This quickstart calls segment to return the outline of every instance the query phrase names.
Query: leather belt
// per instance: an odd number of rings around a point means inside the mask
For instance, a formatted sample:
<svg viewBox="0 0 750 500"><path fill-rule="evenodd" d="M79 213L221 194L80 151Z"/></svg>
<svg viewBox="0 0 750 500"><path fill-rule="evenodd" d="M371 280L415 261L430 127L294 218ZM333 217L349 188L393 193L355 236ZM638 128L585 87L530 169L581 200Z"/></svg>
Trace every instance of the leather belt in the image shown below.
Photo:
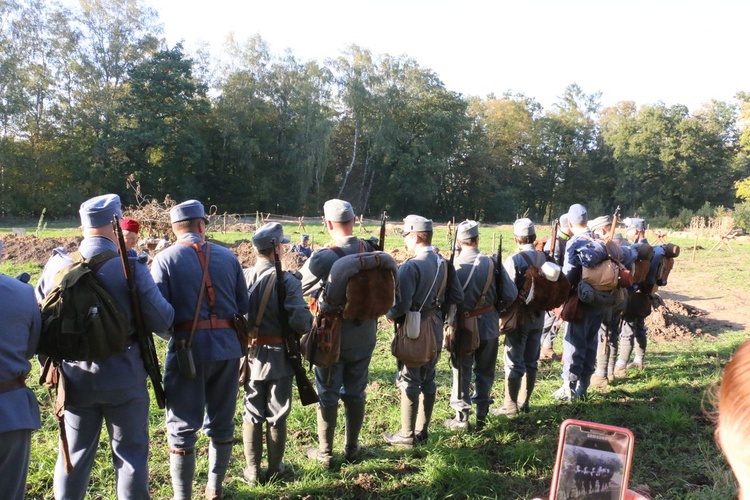
<svg viewBox="0 0 750 500"><path fill-rule="evenodd" d="M19 377L14 379L13 379L0 383L0 393L3 393L22 388L26 386L25 381L25 377Z"/></svg>
<svg viewBox="0 0 750 500"><path fill-rule="evenodd" d="M280 336L259 336L249 339L249 345L252 346L274 344L282 343L286 340Z"/></svg>
<svg viewBox="0 0 750 500"><path fill-rule="evenodd" d="M468 312L463 313L463 314L465 318L469 318L486 314L494 310L496 310L495 309L494 305L489 305L485 307L480 309L476 309Z"/></svg>
<svg viewBox="0 0 750 500"><path fill-rule="evenodd" d="M220 329L235 329L234 321L229 319L218 319L214 318L214 319L199 320L196 325L196 330L202 330L209 329L213 330ZM193 325L193 321L187 321L176 324L174 327L174 331L191 331Z"/></svg>

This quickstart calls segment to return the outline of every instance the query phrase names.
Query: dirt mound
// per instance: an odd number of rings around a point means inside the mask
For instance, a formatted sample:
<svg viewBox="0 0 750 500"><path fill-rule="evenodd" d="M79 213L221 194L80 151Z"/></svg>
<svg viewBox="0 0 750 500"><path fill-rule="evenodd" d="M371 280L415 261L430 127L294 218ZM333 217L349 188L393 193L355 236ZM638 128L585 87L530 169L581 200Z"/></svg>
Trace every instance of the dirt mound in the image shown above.
<svg viewBox="0 0 750 500"><path fill-rule="evenodd" d="M645 320L649 338L658 341L669 341L690 338L702 335L705 322L703 318L707 313L695 307L670 299L663 299L655 294L653 303L654 307L651 314Z"/></svg>
<svg viewBox="0 0 750 500"><path fill-rule="evenodd" d="M42 266L47 262L55 248L62 247L69 251L75 251L83 237L78 236L63 238L38 238L33 235L16 236L12 235L2 235L0 238L3 244L3 257L7 260L19 264L32 262Z"/></svg>

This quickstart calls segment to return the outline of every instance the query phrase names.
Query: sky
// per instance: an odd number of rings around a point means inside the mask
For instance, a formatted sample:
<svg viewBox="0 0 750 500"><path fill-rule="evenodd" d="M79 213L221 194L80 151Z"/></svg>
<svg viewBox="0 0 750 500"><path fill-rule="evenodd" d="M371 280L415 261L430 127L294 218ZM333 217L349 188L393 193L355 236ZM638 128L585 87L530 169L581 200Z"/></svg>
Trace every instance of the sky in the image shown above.
<svg viewBox="0 0 750 500"><path fill-rule="evenodd" d="M169 45L182 40L188 52L207 42L213 53L219 53L230 32L240 41L259 33L275 55L289 49L299 59L320 61L339 56L352 43L377 54L408 55L422 67L434 71L449 90L480 97L512 91L537 99L546 109L556 102L569 84L578 83L586 93L600 92L603 107L622 101L634 101L639 105L662 102L667 105L684 104L693 112L712 99L732 101L737 91L750 91L747 25L750 2L735 1L607 0L452 0L379 0L366 2L354 0L146 0L158 12Z"/></svg>

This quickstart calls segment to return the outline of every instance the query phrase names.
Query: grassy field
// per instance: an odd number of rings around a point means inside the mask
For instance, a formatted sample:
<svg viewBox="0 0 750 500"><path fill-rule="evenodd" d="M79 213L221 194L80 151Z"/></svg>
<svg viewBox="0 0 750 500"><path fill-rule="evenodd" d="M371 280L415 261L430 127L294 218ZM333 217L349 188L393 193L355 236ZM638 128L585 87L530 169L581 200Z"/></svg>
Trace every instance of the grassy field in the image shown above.
<svg viewBox="0 0 750 500"><path fill-rule="evenodd" d="M657 498L736 498L735 482L713 439L713 426L709 415L711 404L707 390L717 381L733 350L748 337L748 331L715 326L703 337L681 342L650 344L647 369L615 385L605 394L596 392L588 401L562 405L549 396L560 385L560 362L541 366L538 385L532 400L532 412L511 420L493 417L482 432L449 432L442 427L442 421L449 416L450 371L446 355L438 363L438 396L429 443L407 451L390 449L383 441L380 434L397 430L399 423L398 391L394 386L395 362L390 353L390 331L382 323L371 367L366 419L361 441L367 448L361 462L343 463L343 409L340 416L334 451L337 455L335 470L327 471L306 459L306 447L317 445L314 408L295 403L289 420L289 439L285 459L293 474L286 482L250 488L242 480L241 416L238 405L236 443L225 487L225 498L368 497L411 498L531 498L548 494L560 422L569 417L628 427L636 434L635 453L631 484ZM679 259L672 279L698 283L711 283L728 293L746 296L747 271L737 265L750 257L750 244L733 244L734 253L718 252L708 259L706 250L699 251L697 261L692 263L688 252ZM46 391L36 388L43 410L43 430L34 434L27 494L28 498L52 498L52 472L57 452L57 432ZM153 498L170 498L171 490L163 412L152 402L151 427L151 486ZM105 430L88 492L91 498L114 498L114 477ZM483 229L481 250L492 253L492 235L504 234L504 256L513 250L510 227ZM196 476L196 496L205 484L207 472L206 440L202 437ZM29 265L22 269L5 262L0 271L11 275L24 270L38 276L39 269ZM250 238L248 234L213 235L224 242ZM435 243L443 248L451 247L444 233L437 232ZM401 246L401 237L389 233L389 247ZM497 381L494 391L496 401L502 397L502 380ZM313 233L316 244L325 242L325 234ZM502 378L502 358L498 362L498 379ZM672 240L683 245L693 245L693 241ZM708 241L699 243L708 249L714 243Z"/></svg>

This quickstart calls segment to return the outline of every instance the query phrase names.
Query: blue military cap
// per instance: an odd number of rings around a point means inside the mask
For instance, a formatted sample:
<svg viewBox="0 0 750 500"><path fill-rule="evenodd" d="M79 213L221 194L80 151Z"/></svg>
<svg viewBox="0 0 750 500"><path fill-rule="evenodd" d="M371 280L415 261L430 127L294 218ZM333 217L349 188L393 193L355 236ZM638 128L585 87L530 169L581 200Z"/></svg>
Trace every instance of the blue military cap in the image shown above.
<svg viewBox="0 0 750 500"><path fill-rule="evenodd" d="M205 218L205 212L203 204L197 200L188 200L173 207L170 211L170 222L174 223L186 220Z"/></svg>
<svg viewBox="0 0 750 500"><path fill-rule="evenodd" d="M457 228L457 240L462 241L469 240L475 237L479 236L479 223L475 221L471 220L467 220L460 223Z"/></svg>
<svg viewBox="0 0 750 500"><path fill-rule="evenodd" d="M82 226L85 228L96 228L105 226L112 223L115 215L122 218L121 204L119 196L114 194L105 194L89 199L82 203L79 210Z"/></svg>
<svg viewBox="0 0 750 500"><path fill-rule="evenodd" d="M628 229L646 230L646 223L644 219L638 218L627 218L623 221Z"/></svg>
<svg viewBox="0 0 750 500"><path fill-rule="evenodd" d="M323 209L325 219L332 222L347 222L353 220L355 216L354 211L350 203L346 201L338 199L332 199L325 202Z"/></svg>
<svg viewBox="0 0 750 500"><path fill-rule="evenodd" d="M536 235L534 223L528 218L517 219L514 223L513 228L515 236L527 236Z"/></svg>
<svg viewBox="0 0 750 500"><path fill-rule="evenodd" d="M568 216L569 224L586 224L588 221L588 216L586 208L580 204L574 204L569 207Z"/></svg>
<svg viewBox="0 0 750 500"><path fill-rule="evenodd" d="M252 238L253 245L256 249L261 250L269 249L273 247L273 240L277 244L285 244L290 242L289 238L284 236L283 231L283 226L279 223L273 222L269 222L260 227L255 233Z"/></svg>
<svg viewBox="0 0 750 500"><path fill-rule="evenodd" d="M588 227L591 231L605 227L611 226L612 222L612 215L605 215L596 218L588 222Z"/></svg>
<svg viewBox="0 0 750 500"><path fill-rule="evenodd" d="M433 221L418 215L409 215L403 219L404 226L403 229L402 236L406 236L408 234L412 232L433 232Z"/></svg>
<svg viewBox="0 0 750 500"><path fill-rule="evenodd" d="M560 215L559 220L560 228L568 228L569 226L568 214L567 213Z"/></svg>
<svg viewBox="0 0 750 500"><path fill-rule="evenodd" d="M301 241L303 242L309 240L310 236L307 234L302 234L301 237Z"/></svg>

